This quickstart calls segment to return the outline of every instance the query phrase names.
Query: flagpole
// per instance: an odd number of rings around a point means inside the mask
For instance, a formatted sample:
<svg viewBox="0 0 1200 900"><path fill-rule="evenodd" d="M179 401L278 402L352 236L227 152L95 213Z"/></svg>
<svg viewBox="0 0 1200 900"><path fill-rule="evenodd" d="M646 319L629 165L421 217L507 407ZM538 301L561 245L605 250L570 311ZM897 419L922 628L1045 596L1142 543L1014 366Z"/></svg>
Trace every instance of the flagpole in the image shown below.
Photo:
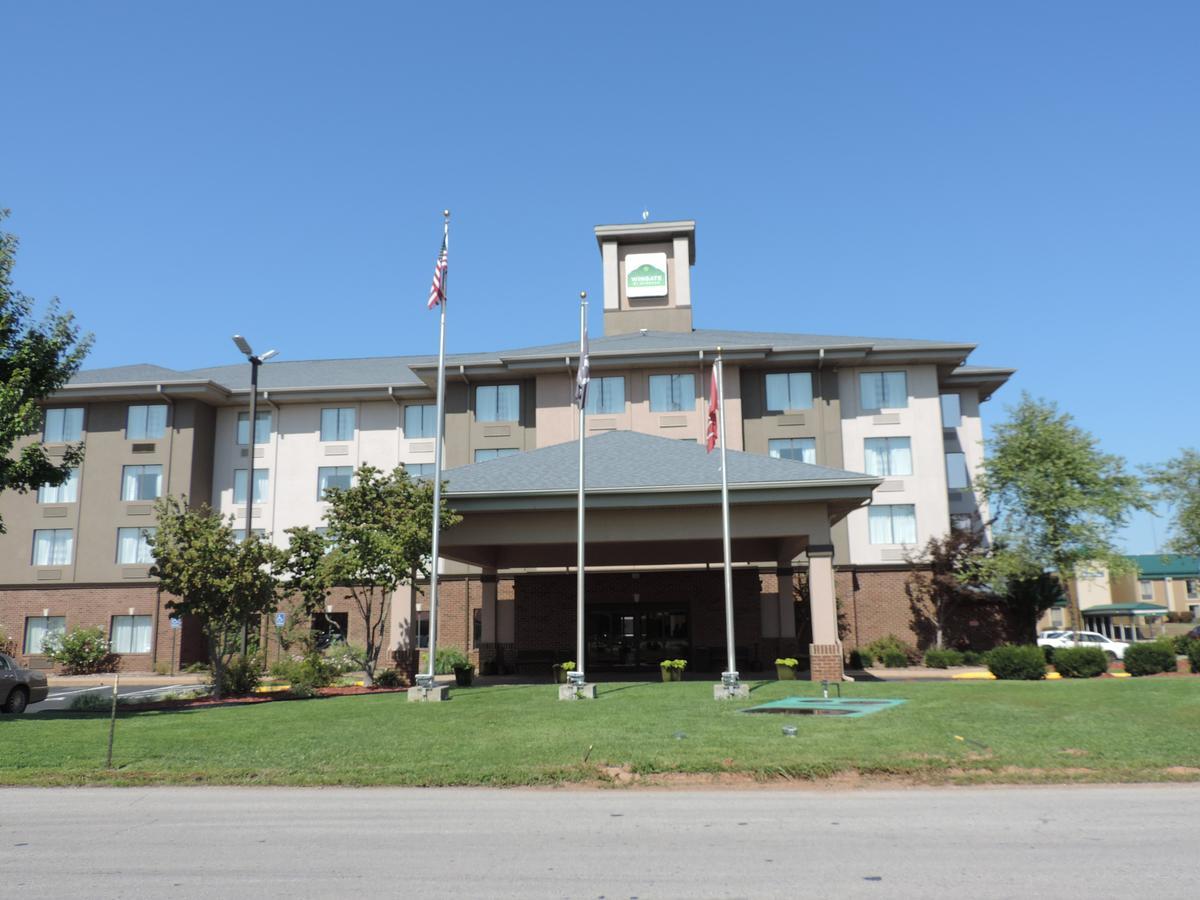
<svg viewBox="0 0 1200 900"><path fill-rule="evenodd" d="M733 602L730 519L727 467L726 442L725 407L723 387L723 359L718 346L716 363L718 398L718 416L721 457L721 475L725 612L727 641L727 669L722 674L722 680L726 687L736 686L739 680L739 674L736 669Z"/></svg>
<svg viewBox="0 0 1200 900"><path fill-rule="evenodd" d="M585 682L585 501L585 443L586 383L579 401L578 496L577 527L577 634L576 667L572 681L577 684ZM580 293L580 349L579 366L581 370L588 363L586 359L587 295L585 291Z"/></svg>

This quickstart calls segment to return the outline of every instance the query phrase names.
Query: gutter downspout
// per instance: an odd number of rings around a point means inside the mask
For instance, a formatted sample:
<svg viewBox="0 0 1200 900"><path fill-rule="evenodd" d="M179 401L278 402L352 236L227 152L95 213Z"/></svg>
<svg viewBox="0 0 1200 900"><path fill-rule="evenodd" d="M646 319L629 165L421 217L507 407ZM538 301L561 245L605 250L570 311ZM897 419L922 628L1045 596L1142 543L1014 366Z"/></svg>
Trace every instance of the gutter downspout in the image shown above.
<svg viewBox="0 0 1200 900"><path fill-rule="evenodd" d="M403 405L400 400L396 397L394 386L388 386L387 391L389 398L396 404L397 410L397 447L396 466L403 466L402 458L403 424Z"/></svg>
<svg viewBox="0 0 1200 900"><path fill-rule="evenodd" d="M173 467L173 454L174 438L177 426L176 417L177 409L174 400L165 393L163 384L157 384L156 391L169 407L170 415L166 464L166 470L164 474L164 486L166 495L171 493L171 475ZM161 612L161 583L157 586L151 653L153 667L158 661L160 616Z"/></svg>

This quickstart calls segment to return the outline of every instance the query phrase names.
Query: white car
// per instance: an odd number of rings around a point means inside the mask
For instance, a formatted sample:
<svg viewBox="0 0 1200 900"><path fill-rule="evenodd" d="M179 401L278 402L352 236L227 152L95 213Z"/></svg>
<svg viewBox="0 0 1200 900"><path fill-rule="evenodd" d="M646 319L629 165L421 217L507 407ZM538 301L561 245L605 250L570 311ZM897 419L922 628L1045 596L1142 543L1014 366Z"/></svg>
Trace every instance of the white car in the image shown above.
<svg viewBox="0 0 1200 900"><path fill-rule="evenodd" d="M1078 632L1070 631L1050 632L1044 637L1040 637L1037 641L1038 646L1058 648L1079 646L1088 647L1095 647L1102 650L1110 659L1123 660L1126 651L1130 645L1123 642L1114 641L1100 633L1084 631Z"/></svg>

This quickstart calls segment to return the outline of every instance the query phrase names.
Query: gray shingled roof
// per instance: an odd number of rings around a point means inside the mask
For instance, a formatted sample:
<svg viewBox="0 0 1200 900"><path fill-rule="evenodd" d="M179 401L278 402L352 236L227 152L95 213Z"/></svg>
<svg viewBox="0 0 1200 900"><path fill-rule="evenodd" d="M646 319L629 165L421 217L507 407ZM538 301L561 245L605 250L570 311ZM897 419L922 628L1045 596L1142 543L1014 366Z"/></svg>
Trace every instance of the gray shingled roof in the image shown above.
<svg viewBox="0 0 1200 900"><path fill-rule="evenodd" d="M701 444L625 431L612 431L586 439L586 490L607 491L695 488L720 488L720 451L708 452ZM578 441L565 443L444 471L448 496L487 493L568 493L577 490L578 468ZM738 451L727 451L730 488L774 485L827 484L849 481L876 483L878 478L853 472Z"/></svg>

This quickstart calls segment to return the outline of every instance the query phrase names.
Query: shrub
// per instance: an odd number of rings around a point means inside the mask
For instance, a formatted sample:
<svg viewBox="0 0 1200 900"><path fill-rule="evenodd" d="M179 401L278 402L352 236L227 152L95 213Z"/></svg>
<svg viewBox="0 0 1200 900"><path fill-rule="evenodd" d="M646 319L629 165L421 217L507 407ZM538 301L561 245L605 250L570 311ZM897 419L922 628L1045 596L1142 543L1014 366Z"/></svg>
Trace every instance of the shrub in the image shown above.
<svg viewBox="0 0 1200 900"><path fill-rule="evenodd" d="M206 662L193 662L182 668L180 672L188 674L199 674L207 676L211 675L211 668Z"/></svg>
<svg viewBox="0 0 1200 900"><path fill-rule="evenodd" d="M1173 642L1175 651L1177 655L1189 655L1192 644L1197 642L1196 639L1191 638L1186 634L1176 636L1171 639Z"/></svg>
<svg viewBox="0 0 1200 900"><path fill-rule="evenodd" d="M364 649L339 641L330 645L324 652L324 658L327 664L333 668L337 674L342 674L364 670L366 662Z"/></svg>
<svg viewBox="0 0 1200 900"><path fill-rule="evenodd" d="M1054 664L1056 648L1048 645L1043 645L1041 648L1046 665L1050 665Z"/></svg>
<svg viewBox="0 0 1200 900"><path fill-rule="evenodd" d="M1096 647L1081 647L1060 647L1054 656L1054 664L1057 672L1067 678L1085 678L1096 677L1105 673L1108 668L1108 659L1104 651Z"/></svg>
<svg viewBox="0 0 1200 900"><path fill-rule="evenodd" d="M883 667L890 668L904 668L908 666L909 660L907 654L900 650L890 649L885 649L880 656L880 661Z"/></svg>
<svg viewBox="0 0 1200 900"><path fill-rule="evenodd" d="M1046 669L1045 657L1040 648L1034 645L1002 645L988 652L987 657L987 664L990 672L1000 680L1039 680L1044 678Z"/></svg>
<svg viewBox="0 0 1200 900"><path fill-rule="evenodd" d="M685 669L687 665L687 659L665 659L660 662L660 667L664 669L676 669L681 671Z"/></svg>
<svg viewBox="0 0 1200 900"><path fill-rule="evenodd" d="M46 637L43 644L43 652L46 657L64 667L67 674L73 675L115 671L118 658L111 653L109 643L100 627L87 628L77 628L68 633L53 633Z"/></svg>
<svg viewBox="0 0 1200 900"><path fill-rule="evenodd" d="M963 665L968 666L977 666L986 664L986 653L973 650L962 651Z"/></svg>
<svg viewBox="0 0 1200 900"><path fill-rule="evenodd" d="M406 678L400 670L393 668L387 668L376 673L374 680L376 686L388 688L397 688L406 686Z"/></svg>
<svg viewBox="0 0 1200 900"><path fill-rule="evenodd" d="M873 664L874 660L870 653L864 649L860 648L855 648L850 651L849 658L849 667L853 669L865 669L869 667Z"/></svg>
<svg viewBox="0 0 1200 900"><path fill-rule="evenodd" d="M290 658L280 660L271 667L271 674L289 683L291 692L294 696L311 697L317 689L332 684L338 674L333 666L319 653L314 652L298 659Z"/></svg>
<svg viewBox="0 0 1200 900"><path fill-rule="evenodd" d="M774 665L787 667L795 669L799 666L799 661L795 658L787 657L789 658L777 658Z"/></svg>
<svg viewBox="0 0 1200 900"><path fill-rule="evenodd" d="M949 649L929 649L925 655L924 662L927 667L943 669L963 665L963 654L957 650Z"/></svg>
<svg viewBox="0 0 1200 900"><path fill-rule="evenodd" d="M222 672L222 694L235 695L242 695L251 693L260 684L262 661L256 654L248 654L244 656L234 656L225 666Z"/></svg>
<svg viewBox="0 0 1200 900"><path fill-rule="evenodd" d="M1190 665L1190 669L1192 673L1200 673L1200 640L1193 640L1188 647L1187 655Z"/></svg>
<svg viewBox="0 0 1200 900"><path fill-rule="evenodd" d="M102 712L107 713L111 711L112 699L110 692L98 692L92 691L77 695L73 698L69 707L71 711L80 712Z"/></svg>
<svg viewBox="0 0 1200 900"><path fill-rule="evenodd" d="M156 674L165 676L171 674L171 665L169 662L160 660L154 663L154 670Z"/></svg>
<svg viewBox="0 0 1200 900"><path fill-rule="evenodd" d="M1175 671L1176 667L1175 648L1173 642L1161 639L1153 642L1133 644L1125 651L1124 660L1125 670L1132 676L1142 676Z"/></svg>
<svg viewBox="0 0 1200 900"><path fill-rule="evenodd" d="M888 665L884 658L886 653L890 652L903 654L906 659L905 665L917 665L922 662L923 654L913 646L901 640L892 633L885 637L877 640L867 645L866 650L873 658L881 661L884 665Z"/></svg>
<svg viewBox="0 0 1200 900"><path fill-rule="evenodd" d="M12 656L17 655L17 642L11 638L4 629L0 626L0 653Z"/></svg>
<svg viewBox="0 0 1200 900"><path fill-rule="evenodd" d="M451 647L437 648L435 659L435 674L451 674L456 666L460 667L469 664L469 660L461 650Z"/></svg>

